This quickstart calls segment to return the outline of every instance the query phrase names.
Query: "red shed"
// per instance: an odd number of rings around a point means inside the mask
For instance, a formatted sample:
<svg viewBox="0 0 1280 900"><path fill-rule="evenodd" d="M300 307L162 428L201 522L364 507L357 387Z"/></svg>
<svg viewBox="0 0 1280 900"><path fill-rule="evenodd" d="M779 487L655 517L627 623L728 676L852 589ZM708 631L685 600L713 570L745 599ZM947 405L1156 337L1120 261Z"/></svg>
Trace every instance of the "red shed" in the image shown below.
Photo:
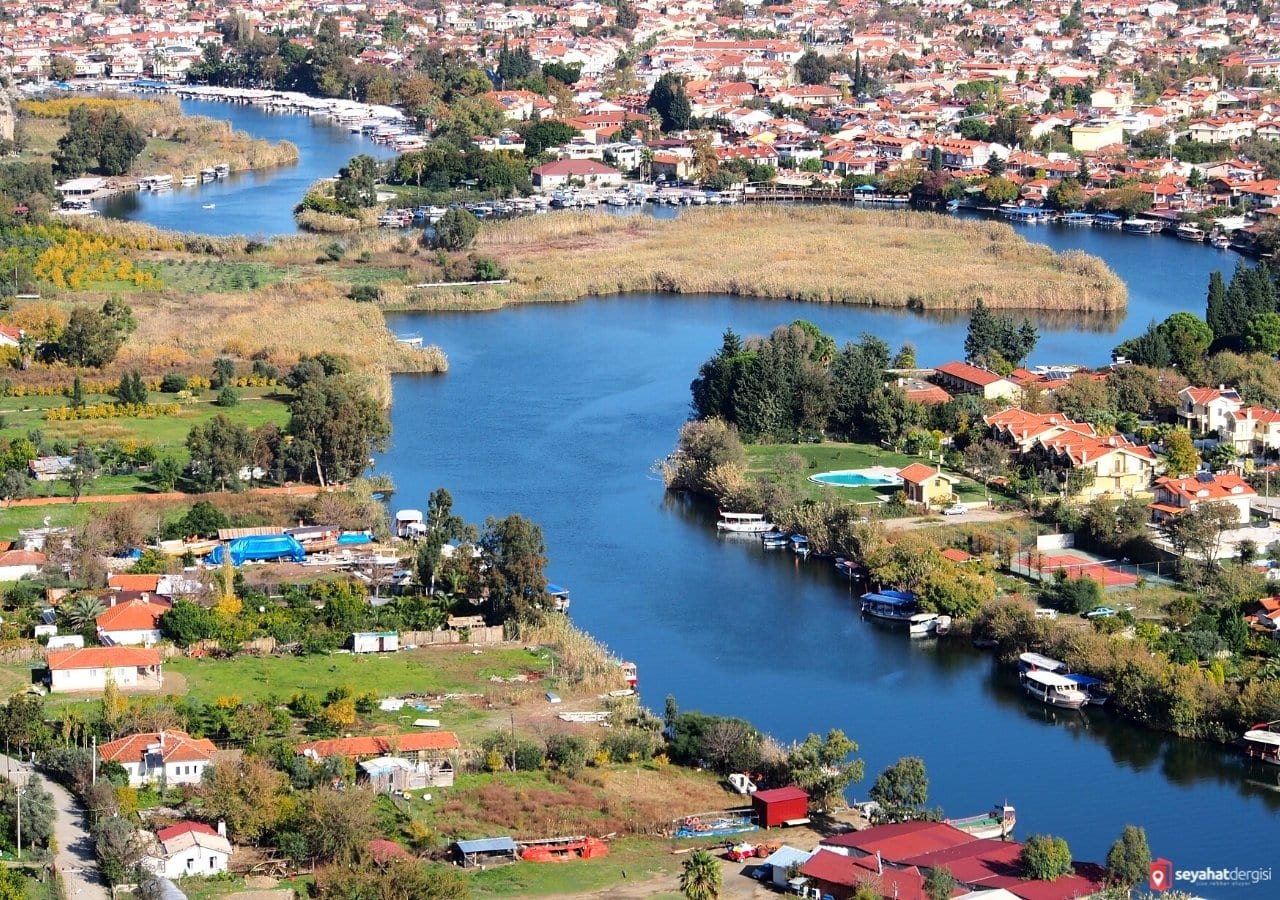
<svg viewBox="0 0 1280 900"><path fill-rule="evenodd" d="M808 819L808 794L799 788L792 786L772 790L758 791L752 795L752 806L761 827L769 828Z"/></svg>

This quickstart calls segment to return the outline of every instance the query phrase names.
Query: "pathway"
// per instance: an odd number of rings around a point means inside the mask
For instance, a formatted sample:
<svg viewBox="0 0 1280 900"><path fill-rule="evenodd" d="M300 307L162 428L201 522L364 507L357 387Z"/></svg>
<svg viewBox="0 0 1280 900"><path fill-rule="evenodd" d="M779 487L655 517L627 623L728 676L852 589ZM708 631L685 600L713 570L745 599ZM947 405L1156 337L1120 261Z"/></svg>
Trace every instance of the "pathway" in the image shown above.
<svg viewBox="0 0 1280 900"><path fill-rule="evenodd" d="M102 883L97 863L94 842L88 830L83 806L68 790L38 772L34 772L30 765L15 760L9 763L12 775L24 782L33 778L38 780L53 797L56 814L54 832L57 849L55 860L57 870L62 876L67 900L108 900L109 893Z"/></svg>

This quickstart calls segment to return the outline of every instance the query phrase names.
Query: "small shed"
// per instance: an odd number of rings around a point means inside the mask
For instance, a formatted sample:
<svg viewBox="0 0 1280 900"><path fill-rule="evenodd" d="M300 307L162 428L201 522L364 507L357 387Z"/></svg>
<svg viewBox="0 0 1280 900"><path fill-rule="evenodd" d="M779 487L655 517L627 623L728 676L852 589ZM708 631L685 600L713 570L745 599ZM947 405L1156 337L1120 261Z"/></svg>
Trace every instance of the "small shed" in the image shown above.
<svg viewBox="0 0 1280 900"><path fill-rule="evenodd" d="M398 632L391 631L383 632L358 632L352 634L352 652L357 653L393 652L399 650L399 639Z"/></svg>
<svg viewBox="0 0 1280 900"><path fill-rule="evenodd" d="M751 797L752 807L760 827L769 828L785 825L802 824L808 821L808 794L797 787L791 786L782 788L756 792Z"/></svg>
<svg viewBox="0 0 1280 900"><path fill-rule="evenodd" d="M464 867L472 867L518 861L518 848L514 840L509 836L475 840L462 840L455 842L454 847L458 862Z"/></svg>
<svg viewBox="0 0 1280 900"><path fill-rule="evenodd" d="M788 890L789 886L787 871L792 866L800 866L807 862L814 855L814 851L807 851L784 845L764 859L760 865L770 867L771 882L774 886L783 891Z"/></svg>

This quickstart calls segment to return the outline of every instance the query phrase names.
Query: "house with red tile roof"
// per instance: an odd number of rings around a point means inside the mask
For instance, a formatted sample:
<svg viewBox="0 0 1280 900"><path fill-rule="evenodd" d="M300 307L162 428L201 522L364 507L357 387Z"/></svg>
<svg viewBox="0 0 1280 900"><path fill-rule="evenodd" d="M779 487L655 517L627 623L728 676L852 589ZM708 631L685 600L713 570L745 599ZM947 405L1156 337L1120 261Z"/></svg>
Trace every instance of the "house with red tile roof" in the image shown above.
<svg viewBox="0 0 1280 900"><path fill-rule="evenodd" d="M1228 424L1229 414L1245 406L1238 390L1220 384L1218 388L1208 388L1189 386L1179 391L1178 419L1194 432L1205 433L1218 433Z"/></svg>
<svg viewBox="0 0 1280 900"><path fill-rule="evenodd" d="M1258 406L1248 406L1229 411L1223 426L1219 431L1219 441L1233 445L1238 454L1259 454L1269 451L1280 450L1280 411Z"/></svg>
<svg viewBox="0 0 1280 900"><path fill-rule="evenodd" d="M396 735L371 735L318 740L297 744L296 753L317 760L338 756L358 761L379 756L397 756L416 757L420 759L437 758L442 753L459 750L461 745L455 733L447 731L405 733Z"/></svg>
<svg viewBox="0 0 1280 900"><path fill-rule="evenodd" d="M1238 474L1199 474L1180 478L1166 477L1159 478L1155 484L1155 501L1147 507L1152 510L1154 522L1163 522L1203 503L1228 503L1237 510L1239 524L1247 524L1250 520L1250 502L1257 496L1255 490Z"/></svg>
<svg viewBox="0 0 1280 900"><path fill-rule="evenodd" d="M111 606L95 619L100 642L107 646L150 646L161 641L160 618L170 609L169 605L152 602L147 599L139 598Z"/></svg>
<svg viewBox="0 0 1280 900"><path fill-rule="evenodd" d="M0 582L16 581L28 575L36 575L45 564L48 558L42 552L18 549L9 549L0 554Z"/></svg>
<svg viewBox="0 0 1280 900"><path fill-rule="evenodd" d="M50 675L50 692L102 692L109 681L125 690L160 690L163 684L162 660L158 650L147 648L117 647L93 647L49 652L47 665Z"/></svg>
<svg viewBox="0 0 1280 900"><path fill-rule="evenodd" d="M1003 443L1012 444L1022 453L1029 452L1041 438L1051 438L1069 432L1092 438L1098 436L1092 424L1074 421L1062 413L1032 413L1017 407L1008 408L984 417L984 421L992 431L993 438Z"/></svg>
<svg viewBox="0 0 1280 900"><path fill-rule="evenodd" d="M233 849L223 830L200 823L186 821L157 831L142 861L143 867L161 877L172 879L192 877L209 877L226 872Z"/></svg>
<svg viewBox="0 0 1280 900"><path fill-rule="evenodd" d="M104 762L113 762L122 766L128 774L130 785L136 787L161 781L167 785L200 783L206 768L211 765L217 748L209 739L193 738L185 732L173 728L156 732L138 733L98 745L98 756Z"/></svg>
<svg viewBox="0 0 1280 900"><path fill-rule="evenodd" d="M1082 500L1090 500L1100 496L1131 497L1147 489L1155 475L1158 460L1150 448L1133 442L1118 434L1105 437L1088 436L1072 431L1065 431L1050 437L1038 438L1034 450L1055 468L1065 472L1088 471L1092 475L1086 484L1077 479L1073 497Z"/></svg>
<svg viewBox="0 0 1280 900"><path fill-rule="evenodd" d="M562 159L536 167L531 170L533 185L543 191L556 190L572 183L588 187L616 187L622 184L622 173L600 162L588 159Z"/></svg>
<svg viewBox="0 0 1280 900"><path fill-rule="evenodd" d="M919 463L914 463L896 472L902 480L904 489L910 502L924 505L926 509L950 503L954 495L955 477L947 474L938 469Z"/></svg>
<svg viewBox="0 0 1280 900"><path fill-rule="evenodd" d="M985 399L1004 399L1016 397L1020 392L1020 387L1013 381L989 370L960 361L955 361L941 364L935 369L934 380L951 393L977 393Z"/></svg>

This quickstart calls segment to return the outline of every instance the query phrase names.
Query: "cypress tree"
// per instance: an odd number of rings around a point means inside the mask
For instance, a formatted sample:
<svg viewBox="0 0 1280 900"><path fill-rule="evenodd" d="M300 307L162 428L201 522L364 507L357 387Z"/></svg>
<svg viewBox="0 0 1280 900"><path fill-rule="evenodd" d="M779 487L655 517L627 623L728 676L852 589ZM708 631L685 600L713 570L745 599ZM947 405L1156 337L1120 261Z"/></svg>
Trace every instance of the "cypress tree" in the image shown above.
<svg viewBox="0 0 1280 900"><path fill-rule="evenodd" d="M1229 320L1227 306L1227 293L1221 272L1215 271L1210 274L1207 297L1206 312L1206 320L1213 332L1216 341L1226 337L1230 334Z"/></svg>

